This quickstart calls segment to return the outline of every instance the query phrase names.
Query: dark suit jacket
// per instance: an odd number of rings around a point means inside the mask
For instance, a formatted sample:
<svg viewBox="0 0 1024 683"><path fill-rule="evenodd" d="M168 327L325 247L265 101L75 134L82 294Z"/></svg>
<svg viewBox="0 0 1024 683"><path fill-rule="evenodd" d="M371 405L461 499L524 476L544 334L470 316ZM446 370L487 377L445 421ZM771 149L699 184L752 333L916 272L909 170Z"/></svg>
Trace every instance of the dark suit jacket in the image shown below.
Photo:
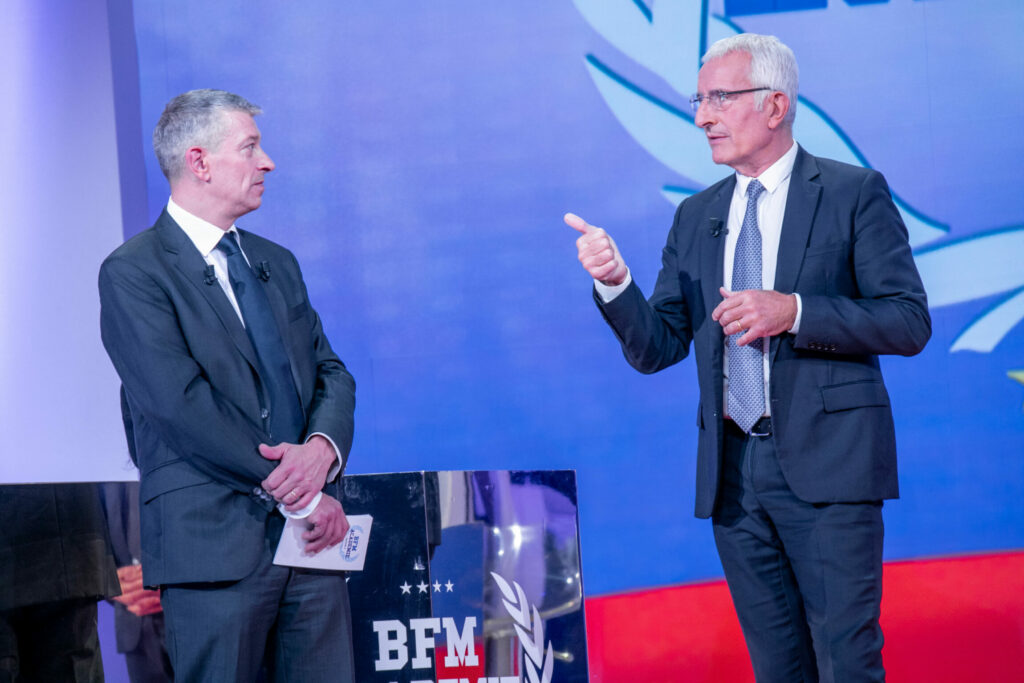
<svg viewBox="0 0 1024 683"><path fill-rule="evenodd" d="M803 310L799 333L776 336L770 341L770 402L775 444L785 480L800 499L814 503L880 500L898 496L895 437L890 402L879 367L878 354L913 355L922 349L932 332L925 294L908 244L907 232L881 173L815 157L799 149L792 172L778 254L775 291L801 294ZM609 304L597 303L622 344L627 359L636 369L649 374L680 361L694 345L701 396L697 420L699 432L695 513L708 518L714 510L720 474L723 431L723 331L709 316L721 300L725 240L715 228L727 220L736 177L732 175L684 201L678 208L662 257L662 268L648 303L635 283Z"/></svg>
<svg viewBox="0 0 1024 683"><path fill-rule="evenodd" d="M270 442L266 390L259 374L256 354L242 325L219 285L205 278L206 263L181 228L164 212L153 227L125 242L105 260L99 274L102 340L122 381L130 410L141 481L142 562L146 585L240 579L252 570L263 548L266 524L275 504L260 486L277 464L259 456L257 445ZM289 356L293 377L305 413L307 433L327 433L347 459L353 435L354 380L329 346L316 312L311 307L298 264L292 254L281 246L241 230L241 245L251 263L267 262L272 276L264 284Z"/></svg>
<svg viewBox="0 0 1024 683"><path fill-rule="evenodd" d="M95 484L33 484L0 486L0 611L73 598L99 598L120 595L120 589L106 531L106 527Z"/></svg>

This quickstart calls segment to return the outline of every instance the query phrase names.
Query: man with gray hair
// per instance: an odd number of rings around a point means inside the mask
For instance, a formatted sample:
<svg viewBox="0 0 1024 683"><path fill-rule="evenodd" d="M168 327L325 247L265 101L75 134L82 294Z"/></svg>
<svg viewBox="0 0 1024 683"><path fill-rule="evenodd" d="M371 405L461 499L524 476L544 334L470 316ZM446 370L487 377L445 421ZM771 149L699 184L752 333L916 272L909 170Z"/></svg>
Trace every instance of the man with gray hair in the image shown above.
<svg viewBox="0 0 1024 683"><path fill-rule="evenodd" d="M255 681L262 667L276 681L353 681L353 669L348 595L343 575L276 566L272 559L287 516L304 520L305 551L314 553L340 542L349 527L336 490L353 437L354 380L331 348L309 299L295 256L281 246L236 227L236 220L261 206L266 174L274 169L254 120L260 109L237 95L217 90L195 90L170 100L153 133L156 155L170 184L171 199L153 227L126 241L104 261L99 276L102 340L122 382L126 427L140 471L142 569L145 586L160 588L170 654L176 681Z"/></svg>
<svg viewBox="0 0 1024 683"><path fill-rule="evenodd" d="M882 580L882 500L898 497L893 416L877 359L880 354L916 355L932 333L925 294L910 251L906 230L881 173L812 156L792 139L799 76L793 52L774 37L743 34L715 42L703 59L692 104L695 124L705 131L714 162L732 167L735 173L679 204L669 233L653 295L645 300L611 237L571 213L564 220L578 232L578 258L594 280L596 304L619 339L628 362L643 373L654 373L683 359L694 347L699 387L696 516L712 519L715 540L758 681L884 681L879 620Z"/></svg>

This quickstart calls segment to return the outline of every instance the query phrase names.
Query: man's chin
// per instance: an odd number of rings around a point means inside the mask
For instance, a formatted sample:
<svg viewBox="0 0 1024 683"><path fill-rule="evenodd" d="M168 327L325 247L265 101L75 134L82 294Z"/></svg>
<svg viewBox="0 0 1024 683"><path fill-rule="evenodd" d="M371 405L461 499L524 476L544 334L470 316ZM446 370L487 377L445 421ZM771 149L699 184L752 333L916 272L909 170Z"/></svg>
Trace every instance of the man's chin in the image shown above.
<svg viewBox="0 0 1024 683"><path fill-rule="evenodd" d="M712 160L715 164L722 165L728 165L731 158L731 156L723 153L712 150Z"/></svg>

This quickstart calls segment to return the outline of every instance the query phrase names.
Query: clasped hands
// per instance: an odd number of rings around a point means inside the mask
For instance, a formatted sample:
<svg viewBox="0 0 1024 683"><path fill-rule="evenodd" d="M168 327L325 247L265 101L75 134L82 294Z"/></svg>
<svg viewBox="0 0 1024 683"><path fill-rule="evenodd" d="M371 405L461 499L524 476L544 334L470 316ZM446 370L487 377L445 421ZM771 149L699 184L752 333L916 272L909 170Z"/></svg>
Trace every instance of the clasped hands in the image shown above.
<svg viewBox="0 0 1024 683"><path fill-rule="evenodd" d="M724 298L712 312L712 319L720 324L726 335L743 333L736 343L741 346L748 344L758 338L774 336L790 330L795 323L797 312L796 297L769 290L746 290L733 292L722 287L719 291ZM615 243L605 230L591 225L575 214L567 213L564 217L565 223L581 234L577 240L578 258L585 270L595 279L608 286L617 286L625 282L629 271Z"/></svg>
<svg viewBox="0 0 1024 683"><path fill-rule="evenodd" d="M328 440L319 435L315 435L303 444L282 443L274 446L259 444L259 453L268 460L280 461L278 465L262 483L263 488L290 513L302 510L312 503L318 493L322 490L331 467L337 460L335 450ZM306 551L311 554L340 543L350 527L340 501L325 493L315 508L304 520L310 527L302 536L307 543Z"/></svg>

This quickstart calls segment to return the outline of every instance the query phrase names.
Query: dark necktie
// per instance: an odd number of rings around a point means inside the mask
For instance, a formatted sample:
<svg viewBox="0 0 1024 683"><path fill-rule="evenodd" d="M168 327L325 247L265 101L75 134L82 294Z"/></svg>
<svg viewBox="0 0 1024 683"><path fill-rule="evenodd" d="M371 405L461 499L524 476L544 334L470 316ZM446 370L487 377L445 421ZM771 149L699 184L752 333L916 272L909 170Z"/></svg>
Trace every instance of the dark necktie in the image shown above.
<svg viewBox="0 0 1024 683"><path fill-rule="evenodd" d="M730 417L747 433L763 415L765 408L763 358L763 339L759 338L745 346L737 346L736 341L742 336L743 332L728 336L729 368L729 401L728 406ZM765 188L756 178L747 185L748 202L735 250L732 277L732 292L762 288L762 242L757 219L757 206L758 198Z"/></svg>
<svg viewBox="0 0 1024 683"><path fill-rule="evenodd" d="M222 237L216 248L227 256L229 279L245 324L247 333L257 353L259 364L259 375L267 390L269 401L270 434L274 441L296 443L301 437L305 427L297 392L292 378L290 363L266 293L241 252L235 233L229 232Z"/></svg>

